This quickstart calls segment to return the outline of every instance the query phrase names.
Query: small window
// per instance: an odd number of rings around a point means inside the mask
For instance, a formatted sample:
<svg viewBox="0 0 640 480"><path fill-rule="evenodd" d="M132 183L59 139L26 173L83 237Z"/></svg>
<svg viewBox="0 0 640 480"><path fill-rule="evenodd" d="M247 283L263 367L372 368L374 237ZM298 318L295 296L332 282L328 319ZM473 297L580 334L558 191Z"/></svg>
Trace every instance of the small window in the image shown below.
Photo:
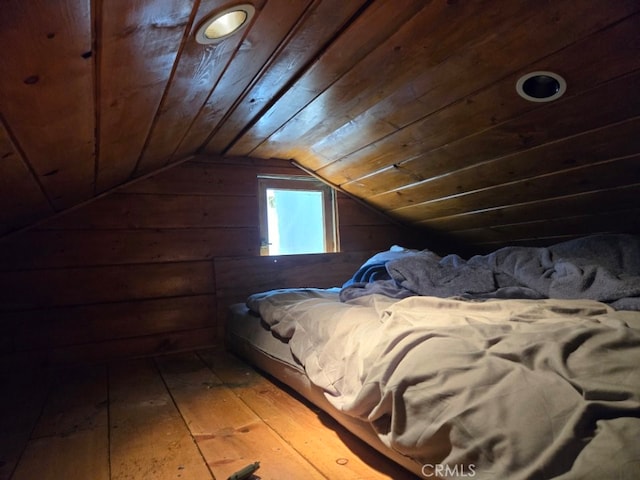
<svg viewBox="0 0 640 480"><path fill-rule="evenodd" d="M333 252L337 251L335 199L335 191L313 177L293 176L271 176L265 175L258 177L261 246L260 251L261 255L282 255L316 253Z"/></svg>

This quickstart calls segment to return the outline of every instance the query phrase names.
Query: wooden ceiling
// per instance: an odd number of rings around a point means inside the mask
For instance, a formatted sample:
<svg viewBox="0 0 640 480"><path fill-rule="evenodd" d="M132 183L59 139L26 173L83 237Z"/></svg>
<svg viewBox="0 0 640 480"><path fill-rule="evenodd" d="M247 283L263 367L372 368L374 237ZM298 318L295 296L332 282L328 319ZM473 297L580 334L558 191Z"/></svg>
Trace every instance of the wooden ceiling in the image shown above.
<svg viewBox="0 0 640 480"><path fill-rule="evenodd" d="M205 18L236 0L1 0L0 13L0 233L11 232L198 153L292 159L324 180L409 224L452 234L459 239L484 248L510 243L552 240L597 231L638 231L640 180L640 4L637 0L368 0L252 0L257 14L241 33L213 46L196 44L193 34ZM528 102L516 94L515 83L522 74L538 70L552 70L567 79L567 94L551 103Z"/></svg>

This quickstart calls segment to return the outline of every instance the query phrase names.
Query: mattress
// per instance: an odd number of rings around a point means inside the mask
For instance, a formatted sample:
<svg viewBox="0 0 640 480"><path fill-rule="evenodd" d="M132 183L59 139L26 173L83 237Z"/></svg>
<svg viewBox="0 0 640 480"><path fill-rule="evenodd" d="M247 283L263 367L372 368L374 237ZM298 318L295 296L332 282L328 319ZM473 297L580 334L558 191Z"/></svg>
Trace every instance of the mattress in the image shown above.
<svg viewBox="0 0 640 480"><path fill-rule="evenodd" d="M451 468L446 476L472 475L477 479L600 478L633 478L640 467L640 337L640 313L616 311L604 303L590 300L526 299L473 299L414 296L399 299L371 293L341 303L338 290L292 289L266 292L250 296L246 304L233 305L226 329L229 348L300 393L374 448L424 479L423 465Z"/></svg>
<svg viewBox="0 0 640 480"><path fill-rule="evenodd" d="M423 465L410 458L387 448L368 423L336 410L326 399L323 390L310 381L301 365L293 356L287 342L275 337L258 315L253 312L244 304L235 304L230 307L230 313L225 332L225 341L228 349L258 368L266 372L291 388L315 405L325 411L350 432L390 459L419 476L423 476ZM447 437L443 437L433 441L433 459L441 459L450 448Z"/></svg>

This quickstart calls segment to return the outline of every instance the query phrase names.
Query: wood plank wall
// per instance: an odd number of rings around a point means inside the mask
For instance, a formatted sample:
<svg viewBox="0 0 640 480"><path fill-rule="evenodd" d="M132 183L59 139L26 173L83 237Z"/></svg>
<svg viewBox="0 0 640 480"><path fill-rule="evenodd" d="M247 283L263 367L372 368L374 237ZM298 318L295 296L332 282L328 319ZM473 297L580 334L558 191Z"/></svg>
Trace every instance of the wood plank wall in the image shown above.
<svg viewBox="0 0 640 480"><path fill-rule="evenodd" d="M342 253L275 258L259 257L259 245L256 174L261 173L303 173L285 161L237 158L197 157L171 169L116 190L112 193L7 239L0 244L0 358L36 358L40 361L69 362L151 354L216 344L221 334L221 316L228 304L255 290L303 285L323 287L340 284L373 252L385 249L394 243L420 247L420 238L366 209L344 195L339 194L338 203Z"/></svg>

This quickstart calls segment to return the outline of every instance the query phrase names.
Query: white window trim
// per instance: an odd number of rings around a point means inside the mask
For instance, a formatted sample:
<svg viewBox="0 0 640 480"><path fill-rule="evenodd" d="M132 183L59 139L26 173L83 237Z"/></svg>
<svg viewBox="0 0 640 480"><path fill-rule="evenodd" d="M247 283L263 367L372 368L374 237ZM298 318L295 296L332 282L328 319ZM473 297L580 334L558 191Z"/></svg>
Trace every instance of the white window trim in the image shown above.
<svg viewBox="0 0 640 480"><path fill-rule="evenodd" d="M324 253L339 252L339 243L337 221L337 208L336 193L334 189L311 176L260 174L258 178L258 196L260 244L260 255L266 256L270 255L268 251L268 225L266 203L266 197L267 189L304 190L319 191L323 193L323 207L324 229L325 236L324 241Z"/></svg>

